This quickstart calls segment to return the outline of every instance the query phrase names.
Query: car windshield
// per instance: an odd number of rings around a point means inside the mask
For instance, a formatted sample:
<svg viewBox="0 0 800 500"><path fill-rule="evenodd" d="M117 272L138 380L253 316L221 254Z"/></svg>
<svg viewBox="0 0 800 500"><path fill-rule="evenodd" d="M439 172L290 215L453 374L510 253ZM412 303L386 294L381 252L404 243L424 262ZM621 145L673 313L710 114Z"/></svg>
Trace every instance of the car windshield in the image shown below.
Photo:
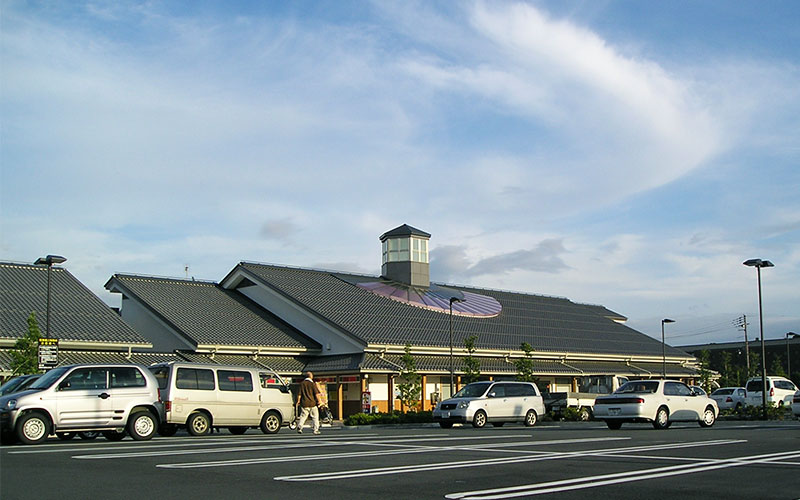
<svg viewBox="0 0 800 500"><path fill-rule="evenodd" d="M27 379L23 376L19 376L11 379L5 383L0 387L0 396L15 391L17 387L23 383Z"/></svg>
<svg viewBox="0 0 800 500"><path fill-rule="evenodd" d="M68 369L67 367L56 367L58 368L51 369L30 386L29 385L29 389L34 389L39 390L46 389L53 385Z"/></svg>
<svg viewBox="0 0 800 500"><path fill-rule="evenodd" d="M453 396L454 398L473 397L478 397L484 394L491 382L479 382L475 383L469 384L461 389Z"/></svg>
<svg viewBox="0 0 800 500"><path fill-rule="evenodd" d="M733 393L733 389L718 389L711 394L714 395L729 395Z"/></svg>
<svg viewBox="0 0 800 500"><path fill-rule="evenodd" d="M637 381L635 382L628 382L615 391L615 394L644 393L654 393L658 391L659 381Z"/></svg>

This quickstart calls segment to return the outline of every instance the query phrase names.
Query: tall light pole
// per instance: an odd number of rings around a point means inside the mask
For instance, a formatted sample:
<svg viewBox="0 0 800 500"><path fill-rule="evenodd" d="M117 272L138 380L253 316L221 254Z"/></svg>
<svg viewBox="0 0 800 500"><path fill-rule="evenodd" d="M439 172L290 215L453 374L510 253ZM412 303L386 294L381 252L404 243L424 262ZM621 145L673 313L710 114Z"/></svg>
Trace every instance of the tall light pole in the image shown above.
<svg viewBox="0 0 800 500"><path fill-rule="evenodd" d="M41 257L36 260L34 264L37 265L47 265L48 268L47 273L47 285L46 308L46 337L50 339L50 328L51 306L51 272L53 264L60 264L68 260L64 257L56 255L48 255L45 257Z"/></svg>
<svg viewBox="0 0 800 500"><path fill-rule="evenodd" d="M461 302L464 300L457 297L449 297L449 308L450 313L449 316L450 338L450 371L450 397L452 397L454 393L454 369L453 346L453 302Z"/></svg>
<svg viewBox="0 0 800 500"><path fill-rule="evenodd" d="M761 343L762 385L762 407L763 419L767 420L766 383L766 368L765 345L763 326L763 312L762 305L761 282L761 268L770 267L775 267L769 260L755 259L749 259L742 264L751 267L756 267L757 271L758 283L759 320L760 325Z"/></svg>
<svg viewBox="0 0 800 500"><path fill-rule="evenodd" d="M662 345L662 378L666 380L666 364L665 343L665 331L664 327L665 323L673 323L676 321L671 319L666 318L661 320Z"/></svg>
<svg viewBox="0 0 800 500"><path fill-rule="evenodd" d="M791 379L791 371L790 356L789 337L800 337L800 334L793 332L787 332L786 335L787 360L787 378Z"/></svg>

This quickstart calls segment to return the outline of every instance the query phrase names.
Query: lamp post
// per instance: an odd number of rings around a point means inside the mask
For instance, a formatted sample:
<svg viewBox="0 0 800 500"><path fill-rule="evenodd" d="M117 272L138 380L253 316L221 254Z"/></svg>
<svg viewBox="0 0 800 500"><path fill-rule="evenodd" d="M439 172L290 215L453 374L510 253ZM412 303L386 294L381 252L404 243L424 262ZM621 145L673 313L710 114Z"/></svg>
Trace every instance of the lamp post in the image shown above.
<svg viewBox="0 0 800 500"><path fill-rule="evenodd" d="M47 273L47 285L46 308L46 337L50 339L50 327L51 305L51 272L53 264L60 264L68 260L64 257L56 255L48 255L45 257L41 257L36 260L34 264L37 265L47 265L48 268Z"/></svg>
<svg viewBox="0 0 800 500"><path fill-rule="evenodd" d="M800 337L800 334L793 332L787 332L786 335L787 360L787 378L791 379L791 371L790 356L789 337Z"/></svg>
<svg viewBox="0 0 800 500"><path fill-rule="evenodd" d="M673 323L676 321L671 319L666 318L661 320L662 345L662 378L666 380L666 364L665 343L665 331L664 327L665 323Z"/></svg>
<svg viewBox="0 0 800 500"><path fill-rule="evenodd" d="M766 383L766 369L765 344L763 326L763 312L762 305L761 282L761 268L770 267L775 267L769 260L755 259L749 259L743 263L745 266L756 267L757 271L758 287L759 317L761 341L762 387L762 408L763 418L767 420Z"/></svg>
<svg viewBox="0 0 800 500"><path fill-rule="evenodd" d="M461 302L464 300L457 297L449 297L449 316L450 338L450 359L449 357L450 365L450 397L452 397L454 393L454 369L453 346L453 302Z"/></svg>

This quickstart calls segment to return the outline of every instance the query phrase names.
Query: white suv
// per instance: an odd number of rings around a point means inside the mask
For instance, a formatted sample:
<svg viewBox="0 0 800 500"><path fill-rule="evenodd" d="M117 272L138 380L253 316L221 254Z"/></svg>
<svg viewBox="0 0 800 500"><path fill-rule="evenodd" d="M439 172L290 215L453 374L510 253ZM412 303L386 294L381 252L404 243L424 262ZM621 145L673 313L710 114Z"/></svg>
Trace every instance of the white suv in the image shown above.
<svg viewBox="0 0 800 500"><path fill-rule="evenodd" d="M779 407L788 406L792 404L792 399L794 394L798 389L793 382L783 377L771 376L766 377L767 387L766 400L768 404L775 405ZM762 377L753 377L748 380L745 387L747 392L746 401L748 405L759 406L762 404Z"/></svg>
<svg viewBox="0 0 800 500"><path fill-rule="evenodd" d="M443 428L451 428L454 423L470 423L477 428L484 427L487 422L499 427L506 422L521 422L530 427L536 424L537 420L545 411L543 399L535 383L511 381L486 382L473 382L465 386L450 398L438 404L433 413L433 419Z"/></svg>
<svg viewBox="0 0 800 500"><path fill-rule="evenodd" d="M0 430L4 435L15 437L25 444L34 444L42 442L53 432L61 436L73 436L76 432L99 431L109 440L120 440L128 434L135 440L146 440L152 438L160 423L163 410L155 377L144 367L136 365L110 365L80 365L62 366L50 370L24 391L0 398Z"/></svg>

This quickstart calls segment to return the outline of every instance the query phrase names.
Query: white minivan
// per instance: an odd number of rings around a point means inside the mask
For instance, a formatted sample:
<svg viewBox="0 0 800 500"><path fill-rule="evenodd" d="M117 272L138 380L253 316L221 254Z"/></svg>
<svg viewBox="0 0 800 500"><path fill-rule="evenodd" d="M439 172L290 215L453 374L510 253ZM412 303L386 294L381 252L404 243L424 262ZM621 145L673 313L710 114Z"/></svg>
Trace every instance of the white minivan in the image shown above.
<svg viewBox="0 0 800 500"><path fill-rule="evenodd" d="M791 405L794 394L798 389L793 382L783 377L775 376L766 376L767 387L766 404L782 407ZM746 384L746 405L761 406L763 401L762 390L763 389L762 376L749 378Z"/></svg>
<svg viewBox="0 0 800 500"><path fill-rule="evenodd" d="M230 366L177 362L153 364L148 369L154 374L158 382L164 407L164 422L159 429L159 434L166 436L174 435L179 427L185 426L190 434L197 436L209 434L213 428L226 427L232 434L242 434L250 428L259 427L266 434L277 433L283 425L287 425L294 421L294 405L289 387L278 374L269 369L238 366Z"/></svg>

